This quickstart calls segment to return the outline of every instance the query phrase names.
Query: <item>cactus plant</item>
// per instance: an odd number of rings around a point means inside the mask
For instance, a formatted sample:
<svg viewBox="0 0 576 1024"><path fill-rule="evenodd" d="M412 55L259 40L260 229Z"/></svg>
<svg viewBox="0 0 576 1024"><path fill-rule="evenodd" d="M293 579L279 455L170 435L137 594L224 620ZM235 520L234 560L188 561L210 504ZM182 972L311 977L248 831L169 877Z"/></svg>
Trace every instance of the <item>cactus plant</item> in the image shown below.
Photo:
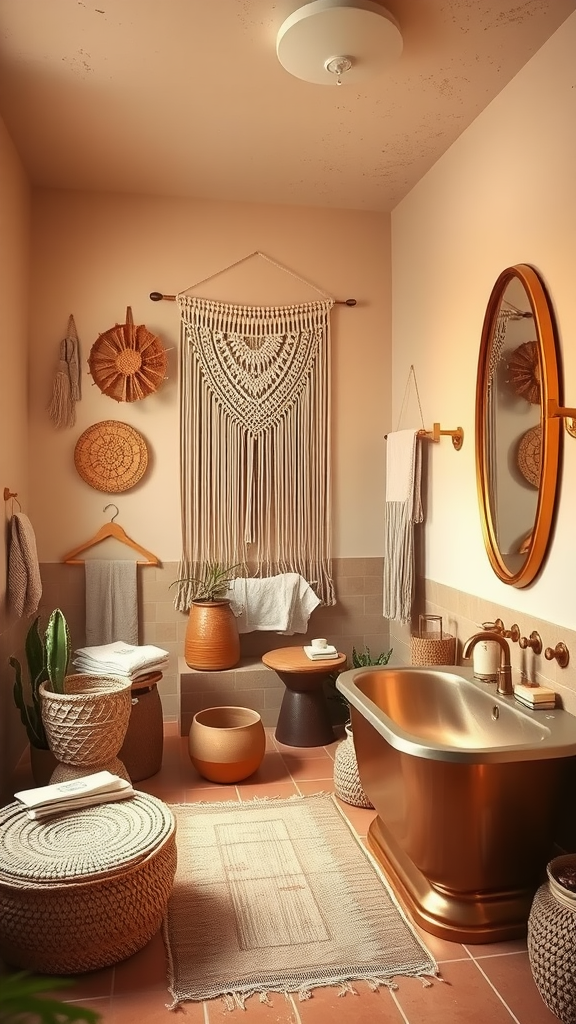
<svg viewBox="0 0 576 1024"><path fill-rule="evenodd" d="M39 617L37 617L29 628L25 643L25 651L29 676L29 693L31 704L27 701L24 690L21 665L17 658L10 656L9 661L15 672L15 679L13 693L15 702L20 712L21 719L26 729L30 744L39 749L48 749L48 744L42 721L40 705L39 687L41 683L48 679L45 658L45 648L39 632Z"/></svg>
<svg viewBox="0 0 576 1024"><path fill-rule="evenodd" d="M64 693L64 681L68 671L71 644L68 625L62 611L58 608L51 613L45 635L46 665L47 676L49 680L52 691L58 693Z"/></svg>
<svg viewBox="0 0 576 1024"><path fill-rule="evenodd" d="M49 682L51 689L55 692L64 692L64 680L67 673L70 656L70 636L68 626L62 611L57 608L52 612L43 639L39 632L39 616L33 622L28 631L25 642L25 652L29 677L27 686L24 685L22 667L17 657L10 656L9 662L15 672L15 680L13 690L14 700L27 733L30 744L39 749L50 749L42 721L39 687L41 683Z"/></svg>

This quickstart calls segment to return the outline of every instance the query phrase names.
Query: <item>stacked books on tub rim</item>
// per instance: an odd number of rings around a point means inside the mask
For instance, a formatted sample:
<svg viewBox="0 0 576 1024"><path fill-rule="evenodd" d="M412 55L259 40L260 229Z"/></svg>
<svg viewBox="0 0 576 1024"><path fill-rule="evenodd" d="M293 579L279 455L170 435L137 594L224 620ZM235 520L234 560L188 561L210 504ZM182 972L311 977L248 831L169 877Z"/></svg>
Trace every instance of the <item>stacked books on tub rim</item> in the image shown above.
<svg viewBox="0 0 576 1024"><path fill-rule="evenodd" d="M145 685L148 679L157 675L167 668L169 659L169 652L152 645L135 646L121 641L117 641L109 644L80 648L74 652L73 665L76 672L97 675L128 677L133 684Z"/></svg>

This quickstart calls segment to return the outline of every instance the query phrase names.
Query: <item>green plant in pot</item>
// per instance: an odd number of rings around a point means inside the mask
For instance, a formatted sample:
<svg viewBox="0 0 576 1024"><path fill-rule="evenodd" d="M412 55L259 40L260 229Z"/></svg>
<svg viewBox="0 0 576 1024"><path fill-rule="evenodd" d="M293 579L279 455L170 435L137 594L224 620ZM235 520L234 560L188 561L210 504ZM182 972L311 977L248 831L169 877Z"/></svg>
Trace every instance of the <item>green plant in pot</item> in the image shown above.
<svg viewBox="0 0 576 1024"><path fill-rule="evenodd" d="M205 563L199 576L180 578L170 585L189 585L190 603L184 650L185 661L189 667L206 671L226 670L236 666L240 659L240 642L236 620L226 594L238 565L227 566L217 561Z"/></svg>
<svg viewBox="0 0 576 1024"><path fill-rule="evenodd" d="M67 623L60 609L55 609L51 614L43 638L39 628L39 615L32 623L25 639L25 654L28 671L28 683L24 683L21 662L13 655L8 660L15 673L13 696L29 739L32 770L35 781L41 784L47 782L55 764L55 758L51 754L41 711L40 685L49 681L53 689L62 691L70 657L70 638Z"/></svg>
<svg viewBox="0 0 576 1024"><path fill-rule="evenodd" d="M336 687L337 674L333 674L326 683L327 689L326 695L336 708L335 716L338 720L338 724L344 724L347 731L351 733L350 708L347 699ZM352 653L352 668L358 668L387 665L393 652L392 648L386 652L382 652L376 657L372 656L370 649L366 646L363 651L358 651L353 646Z"/></svg>

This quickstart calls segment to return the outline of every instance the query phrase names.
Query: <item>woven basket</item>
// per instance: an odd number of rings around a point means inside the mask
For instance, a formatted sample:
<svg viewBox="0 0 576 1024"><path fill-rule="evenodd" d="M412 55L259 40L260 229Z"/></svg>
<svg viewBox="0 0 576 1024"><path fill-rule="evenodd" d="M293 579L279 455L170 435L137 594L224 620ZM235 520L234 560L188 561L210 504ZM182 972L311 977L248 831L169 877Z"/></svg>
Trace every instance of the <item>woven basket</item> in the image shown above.
<svg viewBox="0 0 576 1024"><path fill-rule="evenodd" d="M415 636L411 636L411 665L451 665L455 664L456 648L456 637L445 633L442 639L427 638Z"/></svg>
<svg viewBox="0 0 576 1024"><path fill-rule="evenodd" d="M43 682L40 687L42 719L50 748L59 761L72 765L89 766L103 765L112 760L119 752L128 726L131 708L131 685L129 679L110 676L94 676L87 674L74 674L66 677L64 685L66 692L62 694L51 692Z"/></svg>
<svg viewBox="0 0 576 1024"><path fill-rule="evenodd" d="M573 910L556 898L549 882L539 888L534 898L529 916L527 940L529 960L534 981L543 1000L552 1013L556 1015L563 1024L576 1024L576 977L574 966L576 955L576 904Z"/></svg>
<svg viewBox="0 0 576 1024"><path fill-rule="evenodd" d="M170 809L159 800L142 792L128 800L89 808L61 815L45 823L31 821L20 803L12 803L0 811L0 828L4 839L0 851L0 956L12 966L43 973L65 975L99 969L124 959L141 949L160 928L173 883L176 866L175 822Z"/></svg>
<svg viewBox="0 0 576 1024"><path fill-rule="evenodd" d="M517 460L518 467L523 476L533 487L538 488L540 484L541 472L541 461L542 431L539 424L524 433L518 445Z"/></svg>
<svg viewBox="0 0 576 1024"><path fill-rule="evenodd" d="M88 362L93 380L104 394L119 402L131 402L143 399L156 391L166 376L167 354L159 338L153 334L143 325L134 326L132 308L127 307L126 324L117 324L99 336L92 346Z"/></svg>
<svg viewBox="0 0 576 1024"><path fill-rule="evenodd" d="M119 756L126 768L132 782L142 781L157 773L161 769L163 753L163 717L161 700L155 683L151 684L133 683L131 695L131 712L127 732Z"/></svg>
<svg viewBox="0 0 576 1024"><path fill-rule="evenodd" d="M127 491L137 484L145 472L148 464L148 453L146 443L142 435L128 424L113 420L105 420L92 425L83 432L76 444L74 454L75 467L81 478L93 488L106 493L118 493Z"/></svg>
<svg viewBox="0 0 576 1024"><path fill-rule="evenodd" d="M334 759L334 790L337 796L346 803L356 806L371 809L373 805L368 798L361 784L358 769L357 761L352 733L350 727L346 726L347 737L336 749Z"/></svg>

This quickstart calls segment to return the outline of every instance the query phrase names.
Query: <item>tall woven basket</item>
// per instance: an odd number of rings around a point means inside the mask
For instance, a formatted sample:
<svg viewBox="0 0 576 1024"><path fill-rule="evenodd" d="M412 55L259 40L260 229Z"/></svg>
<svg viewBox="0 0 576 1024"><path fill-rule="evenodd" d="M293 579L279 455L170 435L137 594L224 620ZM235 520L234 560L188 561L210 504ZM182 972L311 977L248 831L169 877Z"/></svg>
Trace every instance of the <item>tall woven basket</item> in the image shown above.
<svg viewBox="0 0 576 1024"><path fill-rule="evenodd" d="M576 1024L576 973L574 969L576 958L576 892L571 891L560 884L555 876L566 866L576 871L576 855L566 855L553 859L547 867L548 881L537 890L529 915L527 940L529 960L533 978L540 994L547 1007L564 1024Z"/></svg>
<svg viewBox="0 0 576 1024"><path fill-rule="evenodd" d="M89 774L107 767L116 759L127 731L131 708L131 684L129 679L121 677L74 674L66 677L64 684L65 693L54 693L44 682L40 686L42 718L50 748L60 763L81 768L80 774Z"/></svg>

